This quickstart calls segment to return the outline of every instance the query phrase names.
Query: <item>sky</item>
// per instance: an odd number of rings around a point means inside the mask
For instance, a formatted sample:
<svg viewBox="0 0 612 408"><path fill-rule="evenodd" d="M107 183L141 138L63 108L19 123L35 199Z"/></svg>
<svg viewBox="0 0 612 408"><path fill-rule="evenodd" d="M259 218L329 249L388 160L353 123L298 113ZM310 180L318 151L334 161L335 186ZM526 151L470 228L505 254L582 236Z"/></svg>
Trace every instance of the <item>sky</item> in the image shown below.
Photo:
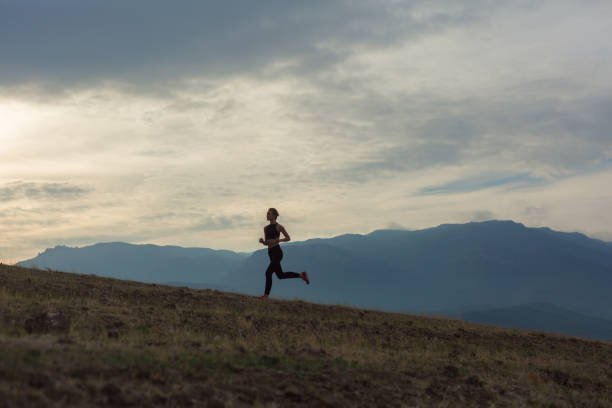
<svg viewBox="0 0 612 408"><path fill-rule="evenodd" d="M0 0L0 258L6 264L30 258L55 245L81 246L113 241L248 251L258 250L268 207L276 207L293 241L386 229L422 229L442 224L501 219L564 231L575 231L612 242L612 5L608 0L494 1L308 0L225 0L221 2L140 0Z"/></svg>

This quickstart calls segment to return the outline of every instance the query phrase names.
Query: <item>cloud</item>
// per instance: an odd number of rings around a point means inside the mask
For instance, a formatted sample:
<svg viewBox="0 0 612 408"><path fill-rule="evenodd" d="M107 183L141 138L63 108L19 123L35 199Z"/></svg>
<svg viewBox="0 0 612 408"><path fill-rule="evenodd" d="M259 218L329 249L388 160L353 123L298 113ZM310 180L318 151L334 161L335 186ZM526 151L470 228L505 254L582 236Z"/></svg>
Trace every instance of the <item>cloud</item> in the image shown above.
<svg viewBox="0 0 612 408"><path fill-rule="evenodd" d="M557 98L541 94L541 99L537 100L516 102L512 100L520 95L508 95L508 101L490 104L487 108L474 106L472 110L476 120L476 113L481 117L479 125L486 130L486 135L473 150L481 155L503 155L508 159L523 163L532 168L548 169L551 174L558 174L570 173L589 166L595 166L608 159L612 153L612 140L609 136L609 131L612 127L612 95L601 95L597 93L591 95L567 96ZM494 133L498 137L490 137Z"/></svg>
<svg viewBox="0 0 612 408"><path fill-rule="evenodd" d="M395 148L387 148L373 152L354 163L345 163L343 167L316 172L313 178L323 180L335 184L363 184L389 175L404 174L420 169L453 164L459 160L459 150L455 145L444 143L426 143L418 146L399 146Z"/></svg>
<svg viewBox="0 0 612 408"><path fill-rule="evenodd" d="M425 187L416 192L415 195L457 194L458 193L463 193L510 184L515 187L528 186L543 182L527 173L499 177L482 176L458 180L442 185Z"/></svg>
<svg viewBox="0 0 612 408"><path fill-rule="evenodd" d="M396 222L392 221L387 224L385 228L387 229L400 230L407 230L407 228L400 224Z"/></svg>
<svg viewBox="0 0 612 408"><path fill-rule="evenodd" d="M163 221L176 219L176 217L180 215L175 212L167 212L163 213L160 213L149 215L140 216L137 220L141 223L147 224L154 223L158 223Z"/></svg>
<svg viewBox="0 0 612 408"><path fill-rule="evenodd" d="M584 223L605 231L607 223L593 219L603 216L611 200L601 191L612 162L612 100L609 1L558 2L422 1L246 1L169 3L160 1L0 0L0 129L4 180L22 180L0 186L0 211L14 223L4 229L6 237L22 226L21 254L31 250L32 237L114 240L112 230L119 239L246 250L255 249L261 228L250 220L262 220L269 205L280 208L294 239L379 229L381 210L394 222L416 228L493 216L563 226ZM600 181L586 187L569 182L578 177ZM44 221L62 216L61 228L53 228ZM33 213L14 212L10 207L33 208Z"/></svg>
<svg viewBox="0 0 612 408"><path fill-rule="evenodd" d="M481 210L474 212L471 218L471 221L476 222L480 222L495 219L495 216L493 212L486 210Z"/></svg>
<svg viewBox="0 0 612 408"><path fill-rule="evenodd" d="M90 188L73 185L69 183L42 183L18 181L6 184L0 188L0 202L6 202L23 199L38 200L74 200L82 197L88 194L92 191Z"/></svg>
<svg viewBox="0 0 612 408"><path fill-rule="evenodd" d="M164 82L184 78L207 76L215 77L258 72L265 76L265 69L276 65L301 75L328 67L363 47L387 47L407 38L417 38L425 33L442 31L453 25L469 24L494 6L485 1L476 1L466 6L458 6L451 2L435 7L412 1L398 2L393 1L367 2L314 0L306 2L229 0L215 3L190 0L174 5L161 0L95 1L62 0L51 3L29 0L4 0L0 17L0 46L3 56L0 84L11 85L36 82L60 89L81 86L89 82L112 81L127 83L140 88L165 86Z"/></svg>
<svg viewBox="0 0 612 408"><path fill-rule="evenodd" d="M551 205L550 204L546 206L539 205L541 206L530 205L526 206L522 211L519 216L523 219L529 224L538 226L546 224L545 220L549 219L550 215L550 209Z"/></svg>
<svg viewBox="0 0 612 408"><path fill-rule="evenodd" d="M189 227L189 230L194 231L205 231L224 230L228 230L245 227L247 225L252 225L249 222L250 218L242 215L233 215L231 216L208 216L201 220L196 222L196 224Z"/></svg>
<svg viewBox="0 0 612 408"><path fill-rule="evenodd" d="M27 54L5 59L11 64L22 59L25 66L13 70L18 77L9 80L10 65L3 70L9 83L30 83L51 74L49 81L75 86L104 78L150 89L166 88L162 105L141 114L151 128L146 138L152 143L143 148L135 147L141 157L180 159L182 151L202 149L203 128L211 141L214 129L223 129L224 140L236 121L250 122L253 105L268 103L273 96L280 109L250 126L254 132L262 132L274 119L281 129L292 128L305 135L298 149L321 160L306 177L297 175L298 184L318 179L325 183L361 184L380 177L488 159L508 167L497 171L517 171L511 167L527 166L538 177L569 174L585 165L594 165L612 155L612 141L609 137L612 99L604 89L585 88L580 72L565 72L564 65L537 75L528 70L536 46L528 45L517 50L510 40L524 19L524 4L513 2L501 7L478 1L460 5L449 1L432 5L420 2L308 2L303 4L271 1L256 4L236 1L213 5L197 2L182 3L181 7L160 2L93 2L84 7L80 2L64 1L50 7L28 1L7 3L5 31L19 38L20 48L7 43L5 50ZM68 58L54 69L41 60L43 53L25 51L30 47L38 47L37 33L43 29L54 33L44 47L63 49ZM562 50L542 27L533 33L552 45L549 59L561 64ZM561 14L572 7L564 3L556 7L546 6L528 8L538 17ZM488 24L501 21L504 30L485 42ZM33 16L23 27L8 21L13 12ZM526 67L508 80L494 73L518 65ZM270 89L247 100L242 95L250 88ZM230 76L251 78L232 88ZM148 32L145 26L163 16L156 30ZM464 68L474 68L474 53L482 63L474 73ZM496 57L512 60L508 67L500 67ZM297 147L292 139L281 152L285 153ZM114 47L128 47L130 52L113 54ZM273 84L287 80L287 88L279 90ZM498 49L508 49L509 57L498 57ZM247 135L231 142L241 146ZM181 143L168 143L169 133ZM332 55L327 62L317 59L322 55ZM581 13L598 11L596 4ZM84 26L89 27L81 36L74 36ZM99 137L109 148L106 133ZM148 66L149 74L143 74L141 64ZM433 88L414 84L440 84ZM88 41L99 44L90 50ZM526 21L530 28L538 20ZM100 143L90 144L99 150Z"/></svg>

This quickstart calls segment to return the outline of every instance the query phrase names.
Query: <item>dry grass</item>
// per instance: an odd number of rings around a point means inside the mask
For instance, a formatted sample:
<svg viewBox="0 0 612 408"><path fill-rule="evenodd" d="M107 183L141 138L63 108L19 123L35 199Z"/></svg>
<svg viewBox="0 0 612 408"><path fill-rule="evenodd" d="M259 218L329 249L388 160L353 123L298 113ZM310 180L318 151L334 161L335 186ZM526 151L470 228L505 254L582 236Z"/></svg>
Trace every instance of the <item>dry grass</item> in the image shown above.
<svg viewBox="0 0 612 408"><path fill-rule="evenodd" d="M269 299L205 290L169 287L74 274L0 266L0 400L11 406L97 406L101 405L124 406L424 406L454 407L461 406L612 407L612 344L555 335L474 325L457 320L360 310L354 308Z"/></svg>

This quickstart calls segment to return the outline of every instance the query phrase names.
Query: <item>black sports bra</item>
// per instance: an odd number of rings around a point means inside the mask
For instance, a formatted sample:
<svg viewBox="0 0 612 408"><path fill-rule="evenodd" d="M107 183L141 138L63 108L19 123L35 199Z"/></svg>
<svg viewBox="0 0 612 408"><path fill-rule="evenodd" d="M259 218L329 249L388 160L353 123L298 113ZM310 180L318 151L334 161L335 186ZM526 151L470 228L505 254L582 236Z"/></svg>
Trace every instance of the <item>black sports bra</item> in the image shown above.
<svg viewBox="0 0 612 408"><path fill-rule="evenodd" d="M264 228L265 236L265 240L278 238L280 235L280 231L279 233L276 229L277 224L269 224Z"/></svg>

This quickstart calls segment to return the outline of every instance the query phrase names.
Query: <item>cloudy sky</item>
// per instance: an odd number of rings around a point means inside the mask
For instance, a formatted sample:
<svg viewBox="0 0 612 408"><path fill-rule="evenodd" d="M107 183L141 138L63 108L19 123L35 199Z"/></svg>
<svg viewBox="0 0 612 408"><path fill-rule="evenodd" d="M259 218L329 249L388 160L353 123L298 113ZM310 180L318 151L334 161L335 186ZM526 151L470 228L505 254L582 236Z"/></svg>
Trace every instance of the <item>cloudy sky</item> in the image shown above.
<svg viewBox="0 0 612 408"><path fill-rule="evenodd" d="M0 258L12 263L59 244L80 246L109 241L179 245L248 251L258 249L267 207L275 206L294 241L388 228L420 229L446 223L504 219L566 231L577 231L612 242L612 4L609 0L497 1L308 0L225 0L220 2L139 0L0 0Z"/></svg>

